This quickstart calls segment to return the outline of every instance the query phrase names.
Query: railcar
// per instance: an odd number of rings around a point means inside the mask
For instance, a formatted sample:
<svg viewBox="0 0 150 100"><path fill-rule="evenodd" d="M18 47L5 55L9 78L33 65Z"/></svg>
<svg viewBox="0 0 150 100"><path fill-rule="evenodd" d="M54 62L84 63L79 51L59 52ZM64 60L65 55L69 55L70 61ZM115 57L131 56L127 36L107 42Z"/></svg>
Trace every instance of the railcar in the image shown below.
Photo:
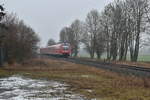
<svg viewBox="0 0 150 100"><path fill-rule="evenodd" d="M64 57L69 57L71 54L71 47L69 43L61 43L54 45L46 47L47 48L41 48L40 50L40 54L45 55L50 55Z"/></svg>

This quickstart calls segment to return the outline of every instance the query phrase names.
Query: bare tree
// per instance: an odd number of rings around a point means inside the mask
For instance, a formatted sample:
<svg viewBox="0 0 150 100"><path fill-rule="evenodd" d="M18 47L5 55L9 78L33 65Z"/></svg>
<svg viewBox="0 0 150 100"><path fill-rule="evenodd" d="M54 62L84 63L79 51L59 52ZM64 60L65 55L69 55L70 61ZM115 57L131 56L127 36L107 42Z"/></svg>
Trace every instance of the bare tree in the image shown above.
<svg viewBox="0 0 150 100"><path fill-rule="evenodd" d="M5 50L6 59L10 61L11 60L13 59L14 60L19 62L32 57L35 55L38 47L37 46L38 41L39 43L39 39L37 35L34 31L33 29L26 25L25 24L24 22L18 19L15 15L11 14L7 15L4 19L3 22L8 29L7 30L3 30L3 32L5 35L4 43L3 43Z"/></svg>
<svg viewBox="0 0 150 100"><path fill-rule="evenodd" d="M86 20L87 34L87 39L88 39L86 43L85 43L87 50L90 54L91 58L94 58L94 56L96 49L95 51L96 47L96 38L98 34L99 30L100 20L99 19L100 15L99 17L99 12L96 10L92 10L92 11L88 13Z"/></svg>
<svg viewBox="0 0 150 100"><path fill-rule="evenodd" d="M133 29L131 33L130 34L130 52L131 60L133 61L137 61L140 47L140 34L146 31L142 29L146 28L145 17L149 12L148 12L145 10L150 8L149 7L148 0L126 0L127 4L130 9L129 14L134 24L132 27L133 27Z"/></svg>
<svg viewBox="0 0 150 100"><path fill-rule="evenodd" d="M95 54L97 54L97 57L100 58L103 52L107 52L107 59L110 60L126 60L128 52L130 52L131 61L137 61L139 53L140 46L144 44L148 43L148 41L143 42L142 38L143 33L149 33L150 25L150 5L148 0L115 0L115 1L109 4L105 7L104 11L99 14L97 10L93 10L87 14L87 18L86 19L85 24L80 25L78 21L73 22L73 24L68 28L66 28L62 31L63 35L61 34L61 40L66 40L72 44L75 48L76 54L79 47L78 47L81 40L85 45L87 50L92 58L94 58Z"/></svg>
<svg viewBox="0 0 150 100"><path fill-rule="evenodd" d="M111 58L111 51L110 53L111 49L111 40L112 32L111 28L112 30L111 20L110 16L111 18L111 12L110 7L111 9L111 4L110 4L106 6L104 10L101 14L100 21L103 31L104 35L105 33L106 46L107 60L110 60Z"/></svg>
<svg viewBox="0 0 150 100"><path fill-rule="evenodd" d="M72 43L73 38L72 35L72 29L69 27L64 27L60 32L60 42L65 42Z"/></svg>
<svg viewBox="0 0 150 100"><path fill-rule="evenodd" d="M108 11L109 15L110 25L111 32L109 36L111 36L110 39L110 58L112 58L112 60L117 60L118 54L119 54L119 50L124 53L123 48L124 50L124 41L123 39L125 38L122 38L124 34L123 32L124 32L125 19L124 18L124 11L122 1L118 1L120 0L116 1L116 2L109 5L109 11L108 9L109 13ZM123 54L121 53L120 53L121 55Z"/></svg>
<svg viewBox="0 0 150 100"><path fill-rule="evenodd" d="M56 43L54 39L49 39L47 45L49 46L57 44Z"/></svg>
<svg viewBox="0 0 150 100"><path fill-rule="evenodd" d="M74 47L74 38L73 34L74 36L72 29L69 27L64 27L60 32L60 42L65 42L70 43L70 44L72 47L72 53L73 55Z"/></svg>
<svg viewBox="0 0 150 100"><path fill-rule="evenodd" d="M77 57L79 51L77 50L79 50L79 46L83 38L83 31L84 33L83 28L83 24L80 20L76 19L71 25L70 28L71 26L73 40L73 45L72 45L74 48L73 52L75 57Z"/></svg>
<svg viewBox="0 0 150 100"><path fill-rule="evenodd" d="M104 33L106 34L107 38L107 59L117 60L117 59L119 55L119 60L126 60L128 49L129 47L130 49L130 53L132 62L133 61L137 61L139 52L140 45L141 43L140 38L142 33L148 28L146 22L147 15L149 15L149 7L148 0L132 0L120 1L118 0L106 6L101 18L101 24L103 27Z"/></svg>
<svg viewBox="0 0 150 100"><path fill-rule="evenodd" d="M71 25L70 27L66 27L61 30L60 35L60 41L63 42L67 42L71 44L72 48L72 55L76 57L77 57L79 48L79 46L83 38L83 31L84 33L82 26L83 28L83 23L79 20L75 20Z"/></svg>
<svg viewBox="0 0 150 100"><path fill-rule="evenodd" d="M103 30L102 29L101 31L102 27L100 27L101 29L100 28L99 32L96 37L96 46L95 50L97 55L97 58L100 59L105 50L106 46L106 38L105 40L106 37L104 33L103 34Z"/></svg>

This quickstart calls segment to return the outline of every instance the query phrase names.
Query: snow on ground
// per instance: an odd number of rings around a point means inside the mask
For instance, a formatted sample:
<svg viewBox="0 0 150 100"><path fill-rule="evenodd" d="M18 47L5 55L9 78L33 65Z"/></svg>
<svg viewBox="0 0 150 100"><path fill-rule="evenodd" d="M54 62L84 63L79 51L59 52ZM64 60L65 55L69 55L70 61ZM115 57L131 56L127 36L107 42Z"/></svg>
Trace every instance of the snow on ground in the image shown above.
<svg viewBox="0 0 150 100"><path fill-rule="evenodd" d="M0 81L0 100L86 100L83 96L76 94L68 90L69 86L67 84L55 81L37 80L32 79L19 76L10 76L12 77L5 78L1 78Z"/></svg>

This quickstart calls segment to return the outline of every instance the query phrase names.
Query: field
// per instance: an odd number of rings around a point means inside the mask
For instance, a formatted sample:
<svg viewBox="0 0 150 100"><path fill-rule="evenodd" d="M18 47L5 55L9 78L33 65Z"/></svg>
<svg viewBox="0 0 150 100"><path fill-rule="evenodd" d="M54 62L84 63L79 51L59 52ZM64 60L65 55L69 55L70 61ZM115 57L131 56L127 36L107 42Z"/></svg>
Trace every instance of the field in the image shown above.
<svg viewBox="0 0 150 100"><path fill-rule="evenodd" d="M140 55L138 61L149 62L150 62L150 55Z"/></svg>
<svg viewBox="0 0 150 100"><path fill-rule="evenodd" d="M150 54L146 55L139 55L138 61L143 62L150 62ZM79 54L79 57L83 57L90 58L90 55L86 53L81 53L83 54ZM102 57L102 59L106 59L106 55L104 54ZM127 59L129 62L130 60L130 56L128 54Z"/></svg>
<svg viewBox="0 0 150 100"><path fill-rule="evenodd" d="M53 60L43 59L34 59L20 64L10 65L12 66L7 65L3 68L0 69L0 77L5 77L10 76L16 74L22 75L37 79L42 78L50 80L56 80L65 82L71 85L71 90L77 93L79 93L89 98L89 99L94 98L97 100L150 100L150 79L148 78L140 78L133 76L126 76L108 71L103 70L88 66L77 64L69 63L69 62Z"/></svg>

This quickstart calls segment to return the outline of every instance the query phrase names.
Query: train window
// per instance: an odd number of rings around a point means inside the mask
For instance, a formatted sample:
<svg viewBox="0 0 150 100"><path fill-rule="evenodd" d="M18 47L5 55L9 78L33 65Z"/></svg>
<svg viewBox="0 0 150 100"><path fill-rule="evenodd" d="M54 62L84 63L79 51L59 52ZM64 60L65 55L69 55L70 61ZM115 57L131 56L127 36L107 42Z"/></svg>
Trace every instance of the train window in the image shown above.
<svg viewBox="0 0 150 100"><path fill-rule="evenodd" d="M68 46L64 46L63 49L65 50L69 50L69 47Z"/></svg>
<svg viewBox="0 0 150 100"><path fill-rule="evenodd" d="M64 43L64 46L69 46L69 43Z"/></svg>

